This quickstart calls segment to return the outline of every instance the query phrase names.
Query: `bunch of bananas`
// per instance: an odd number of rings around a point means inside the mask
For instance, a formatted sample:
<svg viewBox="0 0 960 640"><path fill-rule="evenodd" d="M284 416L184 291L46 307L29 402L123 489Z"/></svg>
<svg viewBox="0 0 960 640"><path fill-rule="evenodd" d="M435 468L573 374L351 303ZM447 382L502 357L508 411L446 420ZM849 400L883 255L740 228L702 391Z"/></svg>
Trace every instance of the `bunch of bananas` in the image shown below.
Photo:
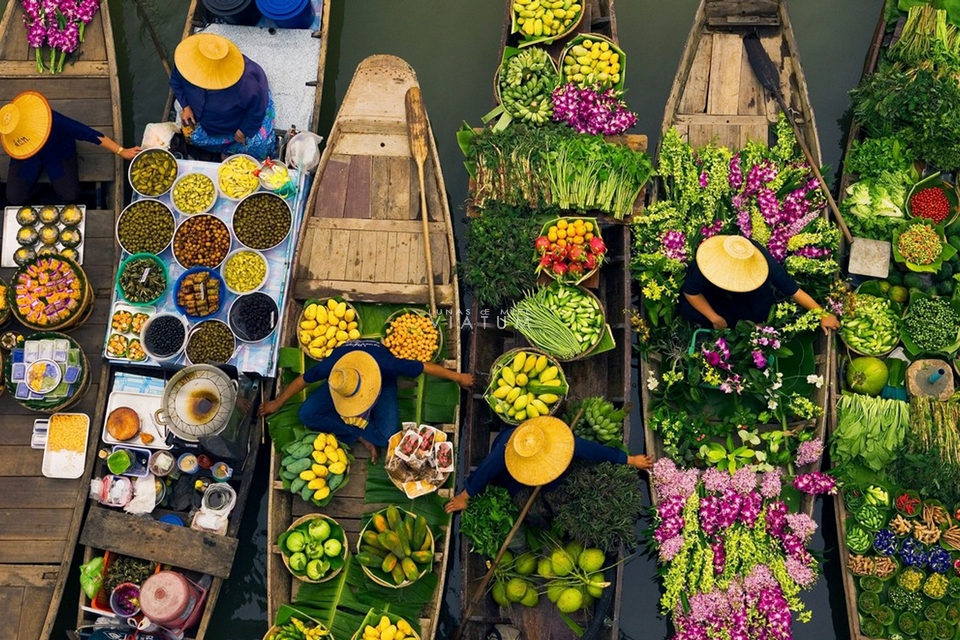
<svg viewBox="0 0 960 640"><path fill-rule="evenodd" d="M551 363L548 357L542 354L521 351L491 376L491 383L487 390L486 397L488 403L503 420L512 424L518 424L527 419L550 414L555 404L559 402L569 389L559 367Z"/></svg>
<svg viewBox="0 0 960 640"><path fill-rule="evenodd" d="M370 522L361 535L357 560L370 575L376 575L382 580L392 580L395 585L402 585L417 580L429 570L434 560L433 544L434 540L424 517L406 511L404 516L396 506L392 505L384 510L373 514Z"/></svg>
<svg viewBox="0 0 960 640"><path fill-rule="evenodd" d="M354 340L360 338L359 320L354 309L345 303L330 299L325 302L311 303L305 307L300 319L298 335L300 344L313 359L319 360L330 355L334 348L350 340Z"/></svg>
<svg viewBox="0 0 960 640"><path fill-rule="evenodd" d="M545 50L532 46L505 60L500 70L499 86L501 103L505 111L514 118L535 124L545 124L551 120L553 113L552 91L558 86L559 77L553 60Z"/></svg>
<svg viewBox="0 0 960 640"><path fill-rule="evenodd" d="M576 436L604 444L611 442L623 443L623 422L629 410L629 406L616 410L613 403L600 396L592 396L583 399L570 407L567 413L568 423L582 408L583 412L581 419L575 424L570 424Z"/></svg>
<svg viewBox="0 0 960 640"><path fill-rule="evenodd" d="M325 629L322 625L308 626L309 623L305 623L295 617L291 617L287 623L271 631L265 638L265 640L315 640L329 636L329 631Z"/></svg>
<svg viewBox="0 0 960 640"><path fill-rule="evenodd" d="M280 473L281 478L292 493L299 495L305 501L310 501L319 506L325 505L329 500L333 492L345 483L349 457L332 434L311 432L284 447Z"/></svg>
<svg viewBox="0 0 960 640"><path fill-rule="evenodd" d="M524 40L530 40L545 37L549 38L560 36L569 31L582 12L582 4L573 0L514 0L512 8L515 15L516 25Z"/></svg>
<svg viewBox="0 0 960 640"><path fill-rule="evenodd" d="M385 615L380 618L379 624L375 626L371 625L366 625L363 631L363 640L395 640L418 639L417 635L407 621L401 618L398 619L396 624L393 624L389 618Z"/></svg>

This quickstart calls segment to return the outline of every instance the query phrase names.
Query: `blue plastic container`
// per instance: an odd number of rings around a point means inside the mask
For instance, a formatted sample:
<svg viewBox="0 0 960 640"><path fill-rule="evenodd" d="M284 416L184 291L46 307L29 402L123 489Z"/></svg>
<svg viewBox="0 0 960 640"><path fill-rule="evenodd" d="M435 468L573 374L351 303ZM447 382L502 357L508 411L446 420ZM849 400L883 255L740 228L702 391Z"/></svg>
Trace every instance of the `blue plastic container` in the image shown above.
<svg viewBox="0 0 960 640"><path fill-rule="evenodd" d="M263 16L274 21L278 27L288 29L309 29L314 17L312 4L310 0L256 0L256 4Z"/></svg>
<svg viewBox="0 0 960 640"><path fill-rule="evenodd" d="M203 5L211 15L227 24L235 25L256 26L261 16L254 0L203 0Z"/></svg>

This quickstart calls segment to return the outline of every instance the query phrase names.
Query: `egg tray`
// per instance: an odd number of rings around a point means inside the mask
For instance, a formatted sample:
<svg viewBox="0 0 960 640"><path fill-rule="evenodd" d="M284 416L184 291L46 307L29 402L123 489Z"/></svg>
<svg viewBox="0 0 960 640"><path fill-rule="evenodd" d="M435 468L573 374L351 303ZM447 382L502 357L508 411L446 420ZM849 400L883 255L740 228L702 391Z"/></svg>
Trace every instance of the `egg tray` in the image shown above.
<svg viewBox="0 0 960 640"><path fill-rule="evenodd" d="M17 213L21 207L4 207L2 236L0 236L0 267L7 267L14 268L18 267L13 258L15 253L21 246L17 241L17 234L21 226L16 219ZM77 263L82 266L83 262L86 233L87 209L86 205L77 205L83 214L80 224L73 226L81 232L81 243L74 248L78 254ZM68 226L58 222L56 226L60 232ZM38 231L44 224L38 221L33 227ZM62 250L64 246L59 242L54 245L58 250ZM37 249L42 245L39 240L33 248ZM32 205L35 209L39 209L43 205ZM64 205L57 205L57 209L62 209Z"/></svg>

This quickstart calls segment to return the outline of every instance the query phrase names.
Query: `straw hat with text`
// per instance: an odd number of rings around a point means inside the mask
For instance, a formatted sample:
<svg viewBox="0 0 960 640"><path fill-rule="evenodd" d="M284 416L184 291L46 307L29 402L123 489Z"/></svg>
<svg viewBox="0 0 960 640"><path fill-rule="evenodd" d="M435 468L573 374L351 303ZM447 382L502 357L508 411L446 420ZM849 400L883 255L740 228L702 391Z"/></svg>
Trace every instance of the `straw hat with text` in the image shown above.
<svg viewBox="0 0 960 640"><path fill-rule="evenodd" d="M530 486L538 486L547 484L558 478L569 466L573 458L575 442L572 430L561 420L547 415L526 420L517 427L507 442L505 453L505 461L509 474L520 483Z"/></svg>
<svg viewBox="0 0 960 640"><path fill-rule="evenodd" d="M48 140L52 126L52 112L48 102L43 95L35 91L26 91L19 94L9 103L0 108L0 140L5 151L12 159L21 160L31 157L39 151Z"/></svg>
<svg viewBox="0 0 960 640"><path fill-rule="evenodd" d="M382 378L380 369L376 361L370 354L363 351L351 351L340 357L334 365L327 381L336 411L344 418L353 418L364 415L377 400L381 389Z"/></svg>
<svg viewBox="0 0 960 640"><path fill-rule="evenodd" d="M175 66L187 81L203 89L212 90L226 89L239 81L244 71L245 63L239 48L227 38L213 34L202 33L187 37L175 49Z"/></svg>
<svg viewBox="0 0 960 640"><path fill-rule="evenodd" d="M718 235L703 241L697 249L696 260L698 267L707 280L723 290L738 293L753 291L765 283L770 270L765 257L750 240L741 236Z"/></svg>

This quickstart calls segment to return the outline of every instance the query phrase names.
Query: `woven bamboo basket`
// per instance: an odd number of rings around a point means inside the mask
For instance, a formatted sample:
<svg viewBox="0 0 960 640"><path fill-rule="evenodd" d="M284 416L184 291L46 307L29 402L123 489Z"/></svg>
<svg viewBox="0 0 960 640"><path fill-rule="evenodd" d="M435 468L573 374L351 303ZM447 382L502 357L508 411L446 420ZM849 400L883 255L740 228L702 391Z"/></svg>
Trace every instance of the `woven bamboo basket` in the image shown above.
<svg viewBox="0 0 960 640"><path fill-rule="evenodd" d="M492 394L496 389L496 381L499 377L500 372L505 366L509 366L517 353L524 352L529 354L544 355L548 360L548 366L556 366L558 370L557 379L561 380L561 386L557 387L556 395L560 396L559 400L549 407L548 415L554 415L558 412L569 389L567 379L559 361L555 358L538 349L529 347L511 349L500 356L491 369L488 386L484 393L484 398L494 412L500 400L496 399ZM496 414L500 419L511 425L517 425L522 422L508 416L506 412Z"/></svg>
<svg viewBox="0 0 960 640"><path fill-rule="evenodd" d="M392 624L396 625L402 618L394 614L387 612L379 612L371 608L357 630L350 640L362 640L364 636L363 634L364 630L367 626L377 626L378 623L382 616L386 616ZM412 635L406 636L407 640L420 640L419 634L414 630Z"/></svg>
<svg viewBox="0 0 960 640"><path fill-rule="evenodd" d="M18 404L31 411L47 414L52 414L67 409L80 401L88 389L90 382L90 362L78 344L67 335L57 332L42 332L28 337L32 339L67 339L70 343L72 348L79 349L81 361L81 375L78 379L73 394L55 403L44 401L21 399L16 398L12 389L11 393ZM1 357L0 362L4 365L3 374L8 377L10 362L3 362Z"/></svg>
<svg viewBox="0 0 960 640"><path fill-rule="evenodd" d="M20 314L17 305L15 286L10 286L7 291L8 307L15 318L27 328L37 331L58 331L76 329L88 320L92 312L94 296L90 282L82 268L75 261L57 255L56 258L68 264L80 278L83 292L78 308L75 313L59 324L50 324L42 325L31 322ZM17 270L11 281L11 285L15 282L19 273L38 260L44 258L36 258Z"/></svg>
<svg viewBox="0 0 960 640"><path fill-rule="evenodd" d="M300 330L300 323L304 321L303 312L309 305L314 303L327 305L328 297L323 299L310 299L305 301L298 317L296 329L298 346L307 358L316 361L320 361L310 355L308 347L301 342L299 338ZM353 310L358 327L362 327L362 325L359 314L354 306L348 301L343 300L347 308Z"/></svg>
<svg viewBox="0 0 960 640"><path fill-rule="evenodd" d="M315 519L321 518L326 520L336 526L340 531L343 539L341 540L343 549L341 556L345 563L348 551L348 546L345 533L341 525L334 519L323 514L307 514L298 518L288 527L286 531L292 531L301 525ZM329 573L319 580L315 580L311 579L305 575L299 575L293 572L290 566L288 556L281 552L281 556L287 569L294 577L303 582L314 584L319 584L331 580L341 572L345 565L336 570Z"/></svg>
<svg viewBox="0 0 960 640"><path fill-rule="evenodd" d="M384 573L378 569L374 570L361 564L362 571L375 583L386 588L399 589L409 586L432 570L432 562L420 572L416 580L405 580L399 584L387 580L378 575ZM373 522L372 516L361 531L357 541L357 553L360 553L360 547L363 542L364 533L369 530ZM436 541L432 530L428 525L427 530L427 537L430 541L429 550L431 555L435 554L435 547ZM403 509L398 509L402 517L405 518L415 514ZM385 514L386 508L370 515L381 514Z"/></svg>

